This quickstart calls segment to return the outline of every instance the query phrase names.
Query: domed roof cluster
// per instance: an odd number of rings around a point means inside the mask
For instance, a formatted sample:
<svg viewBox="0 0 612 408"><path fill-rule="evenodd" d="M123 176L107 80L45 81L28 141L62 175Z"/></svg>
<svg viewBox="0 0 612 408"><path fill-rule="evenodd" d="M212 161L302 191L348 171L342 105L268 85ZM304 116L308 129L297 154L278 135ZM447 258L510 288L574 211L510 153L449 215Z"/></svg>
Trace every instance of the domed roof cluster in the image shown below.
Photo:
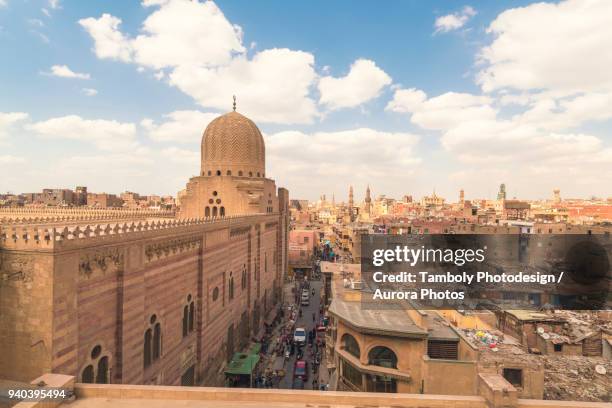
<svg viewBox="0 0 612 408"><path fill-rule="evenodd" d="M201 175L227 175L251 177L265 177L265 147L264 140L260 131L253 121L234 111L214 119L206 128L202 139L201 152Z"/></svg>

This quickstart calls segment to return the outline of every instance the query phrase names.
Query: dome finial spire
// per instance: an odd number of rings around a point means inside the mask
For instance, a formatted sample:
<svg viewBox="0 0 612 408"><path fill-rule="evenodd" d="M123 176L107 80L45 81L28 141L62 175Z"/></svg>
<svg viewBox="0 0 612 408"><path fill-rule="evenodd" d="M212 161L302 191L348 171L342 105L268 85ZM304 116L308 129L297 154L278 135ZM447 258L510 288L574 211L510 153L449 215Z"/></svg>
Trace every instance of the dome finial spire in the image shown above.
<svg viewBox="0 0 612 408"><path fill-rule="evenodd" d="M236 109L236 97L237 96L233 95L233 110L235 113Z"/></svg>

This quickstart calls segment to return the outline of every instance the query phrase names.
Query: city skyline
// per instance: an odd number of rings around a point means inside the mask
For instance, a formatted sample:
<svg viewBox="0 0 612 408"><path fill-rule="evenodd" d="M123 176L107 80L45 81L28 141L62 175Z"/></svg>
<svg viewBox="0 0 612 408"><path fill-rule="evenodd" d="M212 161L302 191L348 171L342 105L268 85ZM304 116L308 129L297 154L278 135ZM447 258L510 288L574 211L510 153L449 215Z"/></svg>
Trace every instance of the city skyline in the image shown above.
<svg viewBox="0 0 612 408"><path fill-rule="evenodd" d="M86 185L93 191L119 193L123 191L176 196L186 179L198 172L199 140L209 120L232 109L232 96L237 95L237 110L256 122L264 135L268 154L267 171L296 198L315 200L323 193L345 202L351 183L359 201L369 183L375 196L431 195L432 189L453 202L463 188L467 198L495 198L500 183L508 185L508 196L523 199L546 199L559 187L564 198L612 197L611 94L610 2L563 1L558 3L511 2L490 4L486 2L390 3L386 8L350 7L350 3L333 3L324 17L315 12L322 4L276 6L222 1L212 3L154 0L117 4L9 0L0 2L0 45L16 57L0 68L4 97L0 102L0 191L17 193ZM319 30L301 35L315 23ZM585 30L592 32L587 40L579 36Z"/></svg>

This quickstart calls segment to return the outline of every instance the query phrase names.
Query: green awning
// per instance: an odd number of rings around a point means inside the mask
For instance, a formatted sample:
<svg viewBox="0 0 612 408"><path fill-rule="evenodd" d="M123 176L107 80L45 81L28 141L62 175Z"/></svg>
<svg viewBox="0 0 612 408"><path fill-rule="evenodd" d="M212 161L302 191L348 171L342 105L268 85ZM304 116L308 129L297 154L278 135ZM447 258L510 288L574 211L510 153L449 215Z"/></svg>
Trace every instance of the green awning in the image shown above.
<svg viewBox="0 0 612 408"><path fill-rule="evenodd" d="M260 359L259 354L235 353L231 361L228 365L225 371L225 375L250 375L253 371L257 365Z"/></svg>

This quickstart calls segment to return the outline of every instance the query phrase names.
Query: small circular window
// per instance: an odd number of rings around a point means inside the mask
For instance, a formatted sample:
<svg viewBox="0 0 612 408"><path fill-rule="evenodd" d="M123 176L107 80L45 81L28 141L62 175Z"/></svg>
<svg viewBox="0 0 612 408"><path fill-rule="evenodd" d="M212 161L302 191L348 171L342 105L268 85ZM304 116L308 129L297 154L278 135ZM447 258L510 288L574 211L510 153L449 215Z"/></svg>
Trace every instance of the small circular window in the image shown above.
<svg viewBox="0 0 612 408"><path fill-rule="evenodd" d="M217 191L213 191L212 194L213 196L217 196L218 194L218 192Z"/></svg>
<svg viewBox="0 0 612 408"><path fill-rule="evenodd" d="M187 298L187 301L190 302L192 298L191 294L189 294Z"/></svg>
<svg viewBox="0 0 612 408"><path fill-rule="evenodd" d="M151 316L150 320L150 324L154 324L156 321L156 316L155 314Z"/></svg>
<svg viewBox="0 0 612 408"><path fill-rule="evenodd" d="M213 301L216 301L218 299L219 295L219 288L217 287L215 287L213 291Z"/></svg>
<svg viewBox="0 0 612 408"><path fill-rule="evenodd" d="M211 198L210 200L209 198L209 204L213 204L214 202L215 201Z"/></svg>
<svg viewBox="0 0 612 408"><path fill-rule="evenodd" d="M219 204L221 203L221 199L216 199L216 203Z"/></svg>

